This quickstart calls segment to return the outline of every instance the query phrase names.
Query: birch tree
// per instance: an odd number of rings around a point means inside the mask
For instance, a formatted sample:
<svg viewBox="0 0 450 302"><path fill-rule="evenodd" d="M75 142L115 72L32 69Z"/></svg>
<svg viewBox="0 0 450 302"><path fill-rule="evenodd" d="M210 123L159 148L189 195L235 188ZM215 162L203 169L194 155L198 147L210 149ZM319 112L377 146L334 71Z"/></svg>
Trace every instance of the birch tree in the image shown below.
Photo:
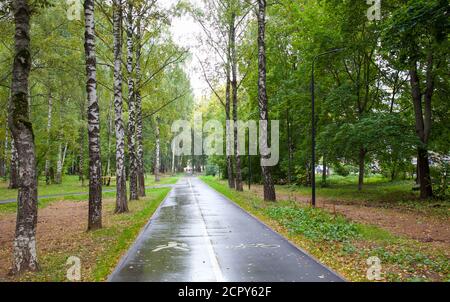
<svg viewBox="0 0 450 302"><path fill-rule="evenodd" d="M160 124L159 117L156 117L155 120L155 161L154 168L155 182L159 182L160 180L160 129L159 122Z"/></svg>
<svg viewBox="0 0 450 302"><path fill-rule="evenodd" d="M115 213L122 213L128 211L127 196L125 162L125 135L124 124L122 114L123 108L122 85L122 39L123 11L122 0L114 0L113 5L113 22L114 44L114 97L115 119L116 152L116 206Z"/></svg>
<svg viewBox="0 0 450 302"><path fill-rule="evenodd" d="M266 0L258 0L257 16L258 24L258 102L260 117L260 121L269 121L268 108L268 101L266 89L266 58L265 35L266 9ZM264 185L264 200L271 201L275 201L276 197L273 179L271 174L270 167L265 166L261 166ZM268 123L263 123L261 129L260 140L267 141L268 137ZM261 159L266 158L262 154Z"/></svg>
<svg viewBox="0 0 450 302"><path fill-rule="evenodd" d="M48 101L47 125L47 147L45 165L45 175L46 183L48 186L51 182L50 169L50 150L51 132L52 122L53 102L51 92L49 92Z"/></svg>
<svg viewBox="0 0 450 302"><path fill-rule="evenodd" d="M127 12L127 65L128 87L128 108L129 112L128 131L128 149L130 166L129 171L130 193L130 200L138 200L137 181L137 169L136 146L136 109L135 88L133 58L134 54L133 31L133 4L129 1Z"/></svg>
<svg viewBox="0 0 450 302"><path fill-rule="evenodd" d="M140 63L141 57L142 38L141 25L141 17L137 18L136 31L136 90L135 94L136 98L136 132L137 154L136 152L137 160L138 195L142 197L145 196L145 176L143 156L144 152L143 147L143 132L142 109L141 84L141 67Z"/></svg>
<svg viewBox="0 0 450 302"><path fill-rule="evenodd" d="M31 12L29 4L27 0L15 0L12 2L14 15L15 29L15 35L14 60L12 74L11 97L9 107L9 118L8 122L14 141L14 145L17 151L19 166L19 187L17 203L17 215L15 237L13 245L13 262L12 273L17 274L26 271L35 271L39 269L37 256L36 239L37 213L37 186L36 163L34 136L32 125L29 118L28 101L28 93L29 75L31 67L30 36L30 18Z"/></svg>
<svg viewBox="0 0 450 302"><path fill-rule="evenodd" d="M94 7L94 0L85 0L84 5L85 27L85 45L86 73L87 77L86 88L88 104L88 126L89 148L89 209L88 230L94 230L102 227L102 185L101 178L102 176L100 150L100 133L99 106L97 96L96 62L95 43L95 30Z"/></svg>

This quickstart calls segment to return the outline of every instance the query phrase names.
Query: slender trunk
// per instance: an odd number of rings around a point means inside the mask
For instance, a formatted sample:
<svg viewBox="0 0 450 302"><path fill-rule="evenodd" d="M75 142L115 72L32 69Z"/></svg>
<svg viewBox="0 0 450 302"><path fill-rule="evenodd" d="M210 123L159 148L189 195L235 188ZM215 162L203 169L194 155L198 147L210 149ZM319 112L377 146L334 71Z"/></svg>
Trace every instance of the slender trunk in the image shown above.
<svg viewBox="0 0 450 302"><path fill-rule="evenodd" d="M8 121L14 141L15 148L17 151L19 167L19 187L17 205L17 213L15 237L13 247L13 253L14 259L13 266L11 273L16 274L26 271L35 271L39 269L38 261L36 251L37 201L37 181L34 137L32 125L29 119L28 102L28 81L31 65L30 40L30 8L27 0L14 0L13 7L15 26L15 52L12 75L12 80L11 97L9 107L9 117Z"/></svg>
<svg viewBox="0 0 450 302"><path fill-rule="evenodd" d="M128 4L127 21L127 61L128 83L128 104L129 110L128 133L128 147L130 166L129 170L130 188L130 200L138 200L137 183L137 169L136 146L136 109L134 89L133 60L133 7L131 3Z"/></svg>
<svg viewBox="0 0 450 302"><path fill-rule="evenodd" d="M50 145L51 141L50 134L51 136L52 116L53 104L51 92L49 94L48 104L47 125L47 142L46 146L47 150L46 151L45 170L45 174L46 184L49 185L51 181L50 172Z"/></svg>
<svg viewBox="0 0 450 302"><path fill-rule="evenodd" d="M115 213L121 213L128 212L128 207L126 181L125 156L125 135L124 124L122 116L123 109L122 80L122 35L123 15L122 0L114 0L113 5L113 24L114 46L114 98L115 120L116 153L116 202Z"/></svg>
<svg viewBox="0 0 450 302"><path fill-rule="evenodd" d="M292 142L291 129L291 125L289 113L290 107L288 103L288 108L286 111L287 130L288 142L288 184L291 184L292 182Z"/></svg>
<svg viewBox="0 0 450 302"><path fill-rule="evenodd" d="M231 43L230 44L231 38L231 31L229 28L229 38L228 36L229 42L227 48L227 52L226 75L226 101L225 108L227 128L226 131L227 135L226 144L226 148L227 164L228 184L230 188L234 189L236 184L235 183L232 154L233 144L231 140L231 127L230 123L231 119L231 51L230 47Z"/></svg>
<svg viewBox="0 0 450 302"><path fill-rule="evenodd" d="M60 142L58 146L58 154L57 165L57 169L55 179L55 183L60 185L62 176L61 177L62 171L62 151L63 153L62 147L62 143Z"/></svg>
<svg viewBox="0 0 450 302"><path fill-rule="evenodd" d="M5 172L3 176L5 181L7 180L7 173L8 175L7 167L8 143L8 126L6 122L5 131L5 138L4 151L3 156L4 160L3 164L3 168Z"/></svg>
<svg viewBox="0 0 450 302"><path fill-rule="evenodd" d="M359 153L359 172L358 187L358 191L362 191L363 187L364 180L365 164L365 158L367 151L364 147L361 147Z"/></svg>
<svg viewBox="0 0 450 302"><path fill-rule="evenodd" d="M239 153L238 144L238 127L237 123L238 117L238 109L237 74L237 67L236 44L236 31L235 22L236 16L234 12L232 12L230 22L230 45L232 78L231 81L232 96L233 110L234 147L236 179L235 180L235 187L237 191L243 191L243 187L241 169L241 158Z"/></svg>
<svg viewBox="0 0 450 302"><path fill-rule="evenodd" d="M81 185L84 186L84 178L85 174L84 167L84 160L85 140L85 130L83 126L81 128L80 135L80 139L79 160L79 168L78 166L79 180L81 181ZM84 103L83 101L81 104L81 120L83 125L85 121L84 115L85 116L84 112L85 108Z"/></svg>
<svg viewBox="0 0 450 302"><path fill-rule="evenodd" d="M65 143L64 146L64 148L62 148L62 144L60 142L59 147L59 152L57 166L56 177L55 181L57 184L61 184L62 182L62 171L64 166L66 155L68 144L69 143Z"/></svg>
<svg viewBox="0 0 450 302"><path fill-rule="evenodd" d="M266 59L265 36L265 22L266 0L258 0L258 10L257 14L258 24L258 102L260 114L260 121L267 121L269 119L268 110L268 102L266 90ZM274 184L271 173L270 167L262 166L262 174L264 182L264 200L271 201L276 201L276 196ZM263 141L267 141L268 137L268 122L267 122L266 127L262 127L260 135L260 139ZM263 160L265 156L261 156Z"/></svg>
<svg viewBox="0 0 450 302"><path fill-rule="evenodd" d="M88 230L94 230L102 227L102 183L101 179L102 175L100 149L100 134L99 111L99 106L97 96L96 63L95 42L94 0L85 0L84 4L85 22L85 45L86 67L86 73L87 77L86 88L88 104L88 126L89 148L89 207Z"/></svg>
<svg viewBox="0 0 450 302"><path fill-rule="evenodd" d="M6 168L5 164L6 160L5 160L6 158L4 156L4 151L2 155L1 153L0 162L0 177L3 178L5 177L6 173ZM2 143L3 145L3 142Z"/></svg>
<svg viewBox="0 0 450 302"><path fill-rule="evenodd" d="M10 176L9 189L18 189L19 187L19 157L18 152L15 145L15 141L12 137L11 144L11 153L10 172Z"/></svg>
<svg viewBox="0 0 450 302"><path fill-rule="evenodd" d="M140 17L137 21L136 48L136 90L135 88L136 96L136 131L137 153L137 167L138 189L138 195L142 197L146 195L145 192L145 182L143 154L143 133L142 110L142 100L140 91L141 79L141 68L140 64L141 52L141 28Z"/></svg>
<svg viewBox="0 0 450 302"><path fill-rule="evenodd" d="M155 134L156 138L155 147L155 166L154 168L155 182L159 182L160 180L160 174L159 176L160 170L160 132L159 123L159 119L157 116L155 123L156 123L155 128Z"/></svg>
<svg viewBox="0 0 450 302"><path fill-rule="evenodd" d="M172 165L171 169L172 167L171 171L172 169L172 175L175 175L175 156L174 149L174 145L172 142L171 154L172 152Z"/></svg>
<svg viewBox="0 0 450 302"><path fill-rule="evenodd" d="M114 101L114 98L110 101L108 113L107 130L107 158L105 175L110 176L111 174L111 166L110 168L111 162L111 139L113 124L112 109Z"/></svg>

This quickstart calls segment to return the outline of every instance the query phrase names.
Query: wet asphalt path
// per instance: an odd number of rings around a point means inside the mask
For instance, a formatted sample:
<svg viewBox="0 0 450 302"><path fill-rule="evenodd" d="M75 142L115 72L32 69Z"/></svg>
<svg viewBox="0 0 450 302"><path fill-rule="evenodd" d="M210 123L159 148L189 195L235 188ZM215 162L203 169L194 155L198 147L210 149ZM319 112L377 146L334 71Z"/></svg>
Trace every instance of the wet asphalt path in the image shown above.
<svg viewBox="0 0 450 302"><path fill-rule="evenodd" d="M217 281L232 282L254 281L261 282L339 282L343 279L294 246L282 237L248 214L236 205L195 177L187 177L181 179L173 188L166 199L109 278L109 281L139 281L182 282L213 282Z"/></svg>

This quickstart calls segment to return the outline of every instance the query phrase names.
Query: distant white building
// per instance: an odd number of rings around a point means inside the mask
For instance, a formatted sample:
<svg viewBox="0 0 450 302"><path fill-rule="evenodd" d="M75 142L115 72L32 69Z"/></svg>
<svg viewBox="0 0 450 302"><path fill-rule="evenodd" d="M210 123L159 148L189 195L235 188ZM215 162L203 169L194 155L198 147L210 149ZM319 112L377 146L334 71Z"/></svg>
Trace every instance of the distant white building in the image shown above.
<svg viewBox="0 0 450 302"><path fill-rule="evenodd" d="M316 169L316 174L322 174L324 169L323 165L317 165L315 171ZM326 175L331 175L331 171L332 172L330 168L329 167L325 168L327 169L326 173L328 174Z"/></svg>

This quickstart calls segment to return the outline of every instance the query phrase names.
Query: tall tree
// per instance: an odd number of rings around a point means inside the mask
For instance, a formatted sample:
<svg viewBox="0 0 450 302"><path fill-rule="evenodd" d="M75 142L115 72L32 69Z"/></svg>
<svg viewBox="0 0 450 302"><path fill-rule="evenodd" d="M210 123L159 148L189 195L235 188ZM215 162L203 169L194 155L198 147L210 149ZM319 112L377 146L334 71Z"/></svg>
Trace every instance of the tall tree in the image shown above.
<svg viewBox="0 0 450 302"><path fill-rule="evenodd" d="M155 182L159 182L160 180L160 152L161 154L160 147L160 127L159 125L160 123L158 115L155 119L155 139L156 137L155 144L155 159L154 168Z"/></svg>
<svg viewBox="0 0 450 302"><path fill-rule="evenodd" d="M36 271L39 267L36 250L37 202L37 182L35 149L33 128L29 118L28 89L29 75L31 67L30 36L30 16L31 12L29 4L27 0L14 0L12 4L15 24L15 43L14 60L12 74L11 96L9 112L9 124L14 140L14 144L18 154L19 170L19 187L17 205L18 203L15 237L13 247L13 253L14 259L12 273L20 273L27 270Z"/></svg>
<svg viewBox="0 0 450 302"><path fill-rule="evenodd" d="M413 105L416 134L420 142L417 147L417 169L420 188L420 197L424 200L433 196L428 151L433 121L433 99L436 89L438 74L442 72L442 68L448 68L447 60L448 48L448 30L449 26L448 15L448 0L434 0L430 1L418 0L408 0L401 3L386 23L385 40L385 47L390 50L390 59L396 66L408 70L411 95Z"/></svg>
<svg viewBox="0 0 450 302"><path fill-rule="evenodd" d="M239 153L238 142L238 123L237 125L238 117L238 91L237 68L236 39L236 5L235 1L231 1L230 4L229 38L230 42L229 44L230 54L231 76L232 103L233 105L234 144L235 166L235 189L238 191L243 191L242 175L241 170L241 158Z"/></svg>
<svg viewBox="0 0 450 302"><path fill-rule="evenodd" d="M260 121L267 121L267 123L263 123L260 129L260 140L264 141L268 141L268 122L269 118L268 111L268 101L266 89L266 58L265 35L266 9L266 0L258 0L257 16L258 24L258 102L260 117ZM270 167L261 165L264 184L264 200L271 201L276 201L276 196L274 184L271 173ZM262 160L264 157L262 154Z"/></svg>
<svg viewBox="0 0 450 302"><path fill-rule="evenodd" d="M141 17L138 17L136 24L136 87L135 91L136 101L136 132L137 154L136 152L137 160L137 167L138 189L138 196L145 196L145 179L144 162L143 155L144 157L143 142L143 132L142 109L141 84L141 62L140 64L141 56L142 41L141 24Z"/></svg>
<svg viewBox="0 0 450 302"><path fill-rule="evenodd" d="M102 227L102 183L101 179L102 175L100 149L100 116L97 95L96 61L95 42L95 29L94 6L94 0L85 0L84 5L85 27L85 45L86 74L87 76L86 89L88 105L88 126L89 148L89 203L88 226L88 230L94 230Z"/></svg>
<svg viewBox="0 0 450 302"><path fill-rule="evenodd" d="M137 167L136 144L136 109L135 88L133 58L134 53L133 32L134 31L133 24L133 5L130 0L128 4L127 15L127 64L128 86L128 108L129 112L128 131L128 142L129 164L130 166L129 171L130 193L130 200L138 200L137 179Z"/></svg>
<svg viewBox="0 0 450 302"><path fill-rule="evenodd" d="M51 162L50 164L50 146L51 136L52 120L53 104L53 100L51 90L49 93L48 99L48 103L47 124L47 147L45 163L45 175L46 183L48 186L51 182L50 169Z"/></svg>
<svg viewBox="0 0 450 302"><path fill-rule="evenodd" d="M123 107L122 86L122 37L123 13L122 0L114 0L113 5L113 24L114 46L114 96L115 118L116 153L116 206L115 213L121 213L128 211L127 197L125 161L125 135L124 124L122 116Z"/></svg>

